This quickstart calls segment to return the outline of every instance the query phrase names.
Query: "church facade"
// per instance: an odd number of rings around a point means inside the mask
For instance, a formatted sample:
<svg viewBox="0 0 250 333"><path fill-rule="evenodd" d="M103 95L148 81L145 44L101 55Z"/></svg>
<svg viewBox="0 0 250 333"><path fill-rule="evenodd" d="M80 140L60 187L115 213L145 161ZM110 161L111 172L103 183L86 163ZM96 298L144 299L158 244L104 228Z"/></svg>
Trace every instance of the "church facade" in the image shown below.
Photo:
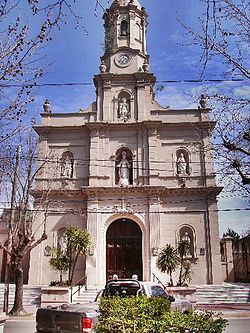
<svg viewBox="0 0 250 333"><path fill-rule="evenodd" d="M188 256L193 274L192 284L209 284L222 282L216 197L222 189L216 186L212 157L209 152L211 131L215 125L209 119L209 111L203 98L200 102L200 106L195 109L179 110L161 107L155 99L154 91L155 77L150 71L146 43L147 17L146 11L137 0L115 0L104 14L105 40L105 52L101 59L99 74L95 75L96 99L88 109L75 113L52 113L48 100L44 105L41 124L35 127L40 139L39 148L39 159L43 160L48 157L48 163L44 165L37 177L34 195L37 203L47 189L50 199L44 203L34 227L42 233L41 225L45 219L48 238L32 251L30 261L29 284L46 284L57 279L57 274L48 266L52 248L63 244L64 229L71 225L88 229L92 239L92 245L89 253L77 266L76 281L86 274L88 287L101 287L114 273L121 277L130 277L136 273L141 280L151 280L156 277L166 284L170 278L159 271L156 265L157 256L161 248L167 244L172 244L175 248L180 240L186 238L190 243L190 252Z"/></svg>

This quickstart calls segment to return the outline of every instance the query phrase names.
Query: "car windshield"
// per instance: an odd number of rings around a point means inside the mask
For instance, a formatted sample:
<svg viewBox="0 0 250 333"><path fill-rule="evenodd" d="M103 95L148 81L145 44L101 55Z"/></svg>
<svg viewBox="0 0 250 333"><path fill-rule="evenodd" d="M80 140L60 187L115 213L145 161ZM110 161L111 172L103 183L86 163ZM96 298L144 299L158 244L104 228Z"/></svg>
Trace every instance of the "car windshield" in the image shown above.
<svg viewBox="0 0 250 333"><path fill-rule="evenodd" d="M156 296L161 297L167 297L167 295L163 288L160 286L154 285L150 287L150 292L151 296L156 297L154 296L158 297Z"/></svg>
<svg viewBox="0 0 250 333"><path fill-rule="evenodd" d="M103 296L114 296L125 297L136 296L138 291L140 288L139 284L131 282L111 282L106 286L105 291Z"/></svg>

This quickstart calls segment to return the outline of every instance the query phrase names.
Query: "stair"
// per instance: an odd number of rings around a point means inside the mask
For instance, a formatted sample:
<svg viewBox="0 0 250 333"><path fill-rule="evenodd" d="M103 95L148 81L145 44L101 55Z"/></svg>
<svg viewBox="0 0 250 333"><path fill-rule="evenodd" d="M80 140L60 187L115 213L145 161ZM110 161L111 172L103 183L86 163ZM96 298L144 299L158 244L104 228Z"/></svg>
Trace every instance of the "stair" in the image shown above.
<svg viewBox="0 0 250 333"><path fill-rule="evenodd" d="M41 287L24 285L23 294L23 303L24 307L26 306L39 307L41 304ZM9 307L13 306L14 302L15 290L15 285L11 284L9 286ZM0 284L0 306L2 309L4 302L4 290L5 286L4 284Z"/></svg>
<svg viewBox="0 0 250 333"><path fill-rule="evenodd" d="M250 305L250 285L228 284L224 284L222 285L212 285L196 286L196 290L195 295L197 305L210 304L233 304Z"/></svg>
<svg viewBox="0 0 250 333"><path fill-rule="evenodd" d="M83 304L88 303L94 302L95 299L97 295L98 291L98 290L93 289L89 289L81 292L80 295L76 295L73 300L73 302L74 304L79 303Z"/></svg>

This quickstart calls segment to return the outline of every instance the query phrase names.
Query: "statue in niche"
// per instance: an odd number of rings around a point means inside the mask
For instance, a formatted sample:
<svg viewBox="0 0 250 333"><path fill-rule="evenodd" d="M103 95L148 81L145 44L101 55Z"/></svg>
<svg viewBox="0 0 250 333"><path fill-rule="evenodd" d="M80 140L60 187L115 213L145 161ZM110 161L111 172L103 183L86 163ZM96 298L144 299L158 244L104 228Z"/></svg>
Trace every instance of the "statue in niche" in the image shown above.
<svg viewBox="0 0 250 333"><path fill-rule="evenodd" d="M191 239L188 233L189 232L185 232L182 238L181 237L181 241L186 242L188 245L187 256L193 255L191 253Z"/></svg>
<svg viewBox="0 0 250 333"><path fill-rule="evenodd" d="M182 152L177 160L177 174L182 175L186 175L187 173L187 167L188 165L186 161L183 153Z"/></svg>
<svg viewBox="0 0 250 333"><path fill-rule="evenodd" d="M129 104L126 98L124 96L121 100L121 102L119 104L119 117L122 121L126 122L129 118Z"/></svg>
<svg viewBox="0 0 250 333"><path fill-rule="evenodd" d="M72 162L70 158L68 157L70 156L66 156L66 157L62 159L61 166L61 176L69 178L72 178L72 173L73 169L72 166Z"/></svg>
<svg viewBox="0 0 250 333"><path fill-rule="evenodd" d="M59 248L63 256L66 256L67 254L67 238L66 234L62 234L59 239Z"/></svg>
<svg viewBox="0 0 250 333"><path fill-rule="evenodd" d="M131 166L129 162L126 157L127 155L126 151L123 151L122 154L122 158L120 162L117 166L118 169L119 167L118 173L119 177L119 181L118 185L122 187L126 187L129 186L129 182L130 170Z"/></svg>

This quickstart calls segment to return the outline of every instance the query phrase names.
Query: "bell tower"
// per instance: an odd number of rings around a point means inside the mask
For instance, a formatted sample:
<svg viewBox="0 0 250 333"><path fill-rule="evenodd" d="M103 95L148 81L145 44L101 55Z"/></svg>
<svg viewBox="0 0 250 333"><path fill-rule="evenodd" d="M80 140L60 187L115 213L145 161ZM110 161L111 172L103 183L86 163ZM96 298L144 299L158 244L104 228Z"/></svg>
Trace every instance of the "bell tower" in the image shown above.
<svg viewBox="0 0 250 333"><path fill-rule="evenodd" d="M103 17L104 21L105 33L105 52L115 52L119 48L124 47L128 47L135 50L138 50L146 56L146 42L147 14L144 8L140 4L137 0L118 0L113 2L110 8L105 13Z"/></svg>
<svg viewBox="0 0 250 333"><path fill-rule="evenodd" d="M147 119L145 105L153 96L153 91L152 87L155 81L154 76L149 73L149 58L146 48L147 14L145 10L141 5L138 0L115 0L103 15L105 32L105 54L101 57L100 74L95 76L94 81L96 87L97 97L97 121L120 122L130 122L143 120Z"/></svg>

